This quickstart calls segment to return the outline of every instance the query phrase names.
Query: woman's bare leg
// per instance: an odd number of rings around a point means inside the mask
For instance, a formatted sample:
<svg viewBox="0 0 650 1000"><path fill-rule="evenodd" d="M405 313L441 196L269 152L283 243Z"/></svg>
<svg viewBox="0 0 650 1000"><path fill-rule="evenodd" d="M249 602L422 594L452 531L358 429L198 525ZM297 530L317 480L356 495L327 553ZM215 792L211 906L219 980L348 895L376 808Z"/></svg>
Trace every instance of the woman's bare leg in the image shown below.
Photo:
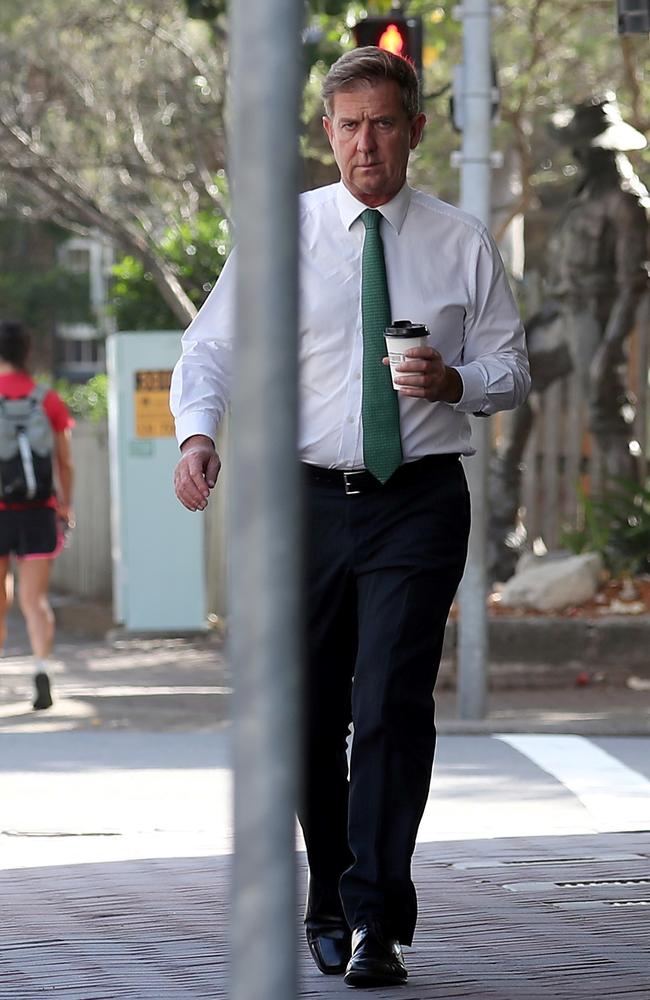
<svg viewBox="0 0 650 1000"><path fill-rule="evenodd" d="M21 559L18 565L19 585L19 604L25 619L33 656L41 660L46 659L51 653L54 637L54 616L48 598L48 591L52 560L47 558Z"/></svg>
<svg viewBox="0 0 650 1000"><path fill-rule="evenodd" d="M11 579L9 573L9 565L10 561L9 556L2 556L0 559L0 651L4 648L4 644L6 639L6 623L7 613L11 603Z"/></svg>
<svg viewBox="0 0 650 1000"><path fill-rule="evenodd" d="M45 558L22 559L19 563L19 604L25 619L28 634L36 666L35 684L36 695L33 707L38 710L46 709L52 706L49 676L46 670L46 661L51 652L54 638L54 616L48 598L48 589L52 560Z"/></svg>

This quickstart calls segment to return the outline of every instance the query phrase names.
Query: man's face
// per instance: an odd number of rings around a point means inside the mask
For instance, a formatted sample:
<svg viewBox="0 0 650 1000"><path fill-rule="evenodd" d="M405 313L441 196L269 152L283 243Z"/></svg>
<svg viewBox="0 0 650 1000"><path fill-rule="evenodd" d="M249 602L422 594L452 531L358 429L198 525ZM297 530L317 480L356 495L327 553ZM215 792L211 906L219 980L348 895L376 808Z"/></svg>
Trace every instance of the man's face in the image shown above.
<svg viewBox="0 0 650 1000"><path fill-rule="evenodd" d="M323 117L323 124L333 150L343 183L358 200L370 207L376 207L390 201L405 183L409 154L419 143L426 119L422 113L410 120L404 110L398 85L393 81L380 81L371 86L362 81L355 88L338 91L332 99L332 117Z"/></svg>

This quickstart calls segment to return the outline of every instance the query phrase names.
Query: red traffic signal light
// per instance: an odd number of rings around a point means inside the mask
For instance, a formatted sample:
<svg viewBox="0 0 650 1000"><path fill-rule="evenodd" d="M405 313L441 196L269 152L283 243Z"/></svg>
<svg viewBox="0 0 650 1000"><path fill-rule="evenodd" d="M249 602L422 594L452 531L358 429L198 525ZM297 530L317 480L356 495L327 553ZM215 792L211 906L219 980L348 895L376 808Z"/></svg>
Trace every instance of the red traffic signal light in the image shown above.
<svg viewBox="0 0 650 1000"><path fill-rule="evenodd" d="M422 19L418 17L407 17L397 12L391 16L369 16L357 23L352 29L357 47L376 46L407 59L413 63L419 76L422 70Z"/></svg>
<svg viewBox="0 0 650 1000"><path fill-rule="evenodd" d="M378 41L378 47L394 54L402 56L405 51L408 47L408 41L403 31L396 24L392 23L383 31Z"/></svg>

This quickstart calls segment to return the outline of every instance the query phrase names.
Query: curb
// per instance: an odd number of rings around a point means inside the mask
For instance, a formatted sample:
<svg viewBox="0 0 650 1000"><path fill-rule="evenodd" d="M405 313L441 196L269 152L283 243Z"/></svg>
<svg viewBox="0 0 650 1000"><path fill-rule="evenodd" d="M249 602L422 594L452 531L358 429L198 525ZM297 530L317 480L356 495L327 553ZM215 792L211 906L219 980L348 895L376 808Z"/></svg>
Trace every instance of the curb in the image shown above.
<svg viewBox="0 0 650 1000"><path fill-rule="evenodd" d="M620 676L621 680L632 672L650 672L650 614L632 617L606 616L596 619L568 619L560 617L505 617L491 618L488 623L490 668L497 674L507 665L513 665L517 674L522 665L538 673L543 669L559 676L569 669L604 669L612 679ZM443 654L445 659L456 660L457 628L455 621L450 621L447 626Z"/></svg>
<svg viewBox="0 0 650 1000"><path fill-rule="evenodd" d="M597 673L611 684L624 684L631 675L650 677L650 614L632 617L606 616L596 619L569 619L558 617L500 617L489 619L489 675L491 687L498 689L513 687L558 687L574 682L579 672ZM111 604L107 602L80 602L66 595L53 595L52 602L58 629L78 639L112 642L117 639L138 637L114 623ZM442 687L454 687L457 656L457 624L451 619L446 629L439 683ZM141 636L149 639L182 638L204 645L223 637L208 629L204 632L191 633L149 632Z"/></svg>

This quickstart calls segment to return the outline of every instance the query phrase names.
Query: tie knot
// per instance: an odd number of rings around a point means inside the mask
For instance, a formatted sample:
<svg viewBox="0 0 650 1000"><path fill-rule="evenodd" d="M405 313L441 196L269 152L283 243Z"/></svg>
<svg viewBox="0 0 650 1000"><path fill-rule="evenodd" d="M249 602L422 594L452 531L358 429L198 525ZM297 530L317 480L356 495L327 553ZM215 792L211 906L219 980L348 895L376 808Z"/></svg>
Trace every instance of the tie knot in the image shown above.
<svg viewBox="0 0 650 1000"><path fill-rule="evenodd" d="M361 215L360 217L364 224L366 230L378 229L381 216L381 213L374 209L366 209Z"/></svg>

